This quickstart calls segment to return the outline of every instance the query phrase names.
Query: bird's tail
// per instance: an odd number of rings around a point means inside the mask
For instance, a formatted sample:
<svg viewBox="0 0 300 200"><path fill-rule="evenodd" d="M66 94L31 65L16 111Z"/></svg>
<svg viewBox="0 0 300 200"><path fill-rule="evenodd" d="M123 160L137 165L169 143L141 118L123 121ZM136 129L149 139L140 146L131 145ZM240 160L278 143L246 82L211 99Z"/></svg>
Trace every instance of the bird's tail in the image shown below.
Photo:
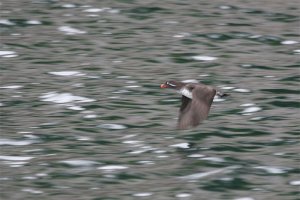
<svg viewBox="0 0 300 200"><path fill-rule="evenodd" d="M216 95L221 98L224 97L230 96L230 94L226 93L224 93L217 91Z"/></svg>

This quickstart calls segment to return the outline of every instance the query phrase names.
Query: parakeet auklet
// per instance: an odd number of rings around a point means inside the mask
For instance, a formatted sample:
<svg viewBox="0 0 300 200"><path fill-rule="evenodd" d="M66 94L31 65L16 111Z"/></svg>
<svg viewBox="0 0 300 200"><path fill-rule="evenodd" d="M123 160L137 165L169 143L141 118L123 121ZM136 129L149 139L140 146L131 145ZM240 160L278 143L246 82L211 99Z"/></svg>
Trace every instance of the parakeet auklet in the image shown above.
<svg viewBox="0 0 300 200"><path fill-rule="evenodd" d="M215 96L216 95L220 97L228 96L228 94L217 92L213 87L209 86L199 83L187 83L176 81L167 81L159 86L162 88L169 88L177 90L178 93L182 94L182 103L180 108L179 113L177 128L180 129L185 129L197 126L201 122L207 118L212 102Z"/></svg>

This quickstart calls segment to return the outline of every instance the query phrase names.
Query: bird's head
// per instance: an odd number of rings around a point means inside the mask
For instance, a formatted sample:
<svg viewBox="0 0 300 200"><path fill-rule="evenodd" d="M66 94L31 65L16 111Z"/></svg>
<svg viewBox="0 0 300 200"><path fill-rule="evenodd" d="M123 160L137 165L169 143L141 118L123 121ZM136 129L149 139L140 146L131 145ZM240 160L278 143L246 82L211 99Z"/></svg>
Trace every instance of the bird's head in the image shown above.
<svg viewBox="0 0 300 200"><path fill-rule="evenodd" d="M179 90L186 84L181 82L175 81L167 81L159 86L161 87L159 88L169 88L177 90Z"/></svg>

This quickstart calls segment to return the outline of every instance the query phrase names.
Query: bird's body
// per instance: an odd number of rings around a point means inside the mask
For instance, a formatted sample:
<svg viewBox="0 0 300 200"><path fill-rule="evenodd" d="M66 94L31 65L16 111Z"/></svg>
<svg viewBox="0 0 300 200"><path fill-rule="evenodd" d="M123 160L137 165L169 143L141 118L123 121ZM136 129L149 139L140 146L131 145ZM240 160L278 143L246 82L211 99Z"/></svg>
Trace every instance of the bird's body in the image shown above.
<svg viewBox="0 0 300 200"><path fill-rule="evenodd" d="M175 81L168 81L163 84L161 84L161 88L171 88L177 90L182 96L182 103L180 108L179 113L177 128L180 129L185 129L197 126L204 120L207 118L212 102L216 94L220 96L225 96L225 94L217 93L213 87L209 86L199 83L186 83Z"/></svg>

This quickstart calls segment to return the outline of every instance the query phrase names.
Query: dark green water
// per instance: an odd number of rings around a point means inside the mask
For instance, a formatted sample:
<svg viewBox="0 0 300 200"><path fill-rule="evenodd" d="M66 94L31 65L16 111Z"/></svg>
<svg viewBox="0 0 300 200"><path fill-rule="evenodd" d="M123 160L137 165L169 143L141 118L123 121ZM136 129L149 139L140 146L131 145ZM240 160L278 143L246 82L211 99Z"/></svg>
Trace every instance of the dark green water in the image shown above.
<svg viewBox="0 0 300 200"><path fill-rule="evenodd" d="M133 0L105 1L49 1L45 0L23 1L4 0L1 5L1 36L0 57L1 65L0 104L1 114L0 163L1 199L21 200L26 199L96 200L109 199L113 200L150 199L161 200L184 199L196 200L209 199L260 200L265 199L291 200L300 199L299 118L299 56L300 52L299 37L299 2L295 0L283 1L274 0L252 1L248 0L218 1L137 1ZM183 80L195 79L231 94L225 101L217 101L213 103L209 119L196 129L181 131L175 129L180 99L180 95L159 88L160 84L169 79Z"/></svg>

